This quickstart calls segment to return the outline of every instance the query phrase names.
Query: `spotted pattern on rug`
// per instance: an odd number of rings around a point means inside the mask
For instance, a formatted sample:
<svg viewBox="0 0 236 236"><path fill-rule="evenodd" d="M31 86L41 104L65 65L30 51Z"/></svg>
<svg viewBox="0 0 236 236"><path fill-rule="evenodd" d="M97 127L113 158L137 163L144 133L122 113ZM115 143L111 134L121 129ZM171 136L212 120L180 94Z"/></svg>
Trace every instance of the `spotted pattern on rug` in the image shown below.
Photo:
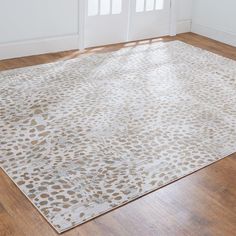
<svg viewBox="0 0 236 236"><path fill-rule="evenodd" d="M4 170L59 233L64 231L171 182L210 164L236 151L236 62L178 41L164 43L159 43L122 49L116 52L83 56L76 59L55 63L2 72L0 74L0 165Z"/></svg>

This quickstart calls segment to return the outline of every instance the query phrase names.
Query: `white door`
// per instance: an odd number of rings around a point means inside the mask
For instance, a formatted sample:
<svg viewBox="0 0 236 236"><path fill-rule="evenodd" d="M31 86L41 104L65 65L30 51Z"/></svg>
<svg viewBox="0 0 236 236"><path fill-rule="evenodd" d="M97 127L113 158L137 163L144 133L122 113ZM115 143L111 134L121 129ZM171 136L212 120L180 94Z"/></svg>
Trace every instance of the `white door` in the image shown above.
<svg viewBox="0 0 236 236"><path fill-rule="evenodd" d="M129 4L129 0L86 0L85 7L84 34L84 44L85 48L89 47L98 46L117 43L121 42L125 42L127 39L127 29Z"/></svg>
<svg viewBox="0 0 236 236"><path fill-rule="evenodd" d="M170 34L170 14L171 0L131 0L129 30L129 40L131 41L135 40L153 38L168 35Z"/></svg>
<svg viewBox="0 0 236 236"><path fill-rule="evenodd" d="M130 41L157 37L167 35L169 35L170 25L170 0L79 0L84 2L81 4L83 16L83 33L81 34L83 37L82 41L85 48Z"/></svg>

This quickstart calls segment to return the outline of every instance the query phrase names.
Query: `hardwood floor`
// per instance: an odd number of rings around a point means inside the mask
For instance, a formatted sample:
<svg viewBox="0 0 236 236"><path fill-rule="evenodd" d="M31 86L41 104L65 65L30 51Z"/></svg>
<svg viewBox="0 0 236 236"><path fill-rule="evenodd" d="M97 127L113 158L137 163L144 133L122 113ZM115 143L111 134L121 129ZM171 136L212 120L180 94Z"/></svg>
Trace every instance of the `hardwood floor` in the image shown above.
<svg viewBox="0 0 236 236"><path fill-rule="evenodd" d="M135 201L62 234L64 236L128 236L132 235L139 236L227 236L232 236L236 235L236 153L218 162ZM35 208L12 182L7 175L0 170L0 236L51 236L58 235L51 227ZM187 33L172 37L168 37L125 44L115 45L93 49L88 49L82 53L98 53L106 51L112 51L137 44L148 43L159 41L181 40L185 42L208 50L232 59L236 60L236 48L191 33ZM81 54L77 51L65 52L0 61L0 70L4 70L68 59L77 57Z"/></svg>
<svg viewBox="0 0 236 236"><path fill-rule="evenodd" d="M223 56L229 58L236 60L236 48L213 40L207 38L193 33L184 33L173 37L169 37L169 36L161 38L154 39L128 43L124 44L119 44L102 47L88 49L82 52L80 52L77 50L70 51L57 53L52 53L40 55L18 58L14 59L2 60L0 62L0 71L5 70L23 67L54 62L64 60L75 58L82 54L88 54L99 53L118 50L123 47L130 47L141 44L150 44L154 42L165 41L179 40L184 42L207 50Z"/></svg>

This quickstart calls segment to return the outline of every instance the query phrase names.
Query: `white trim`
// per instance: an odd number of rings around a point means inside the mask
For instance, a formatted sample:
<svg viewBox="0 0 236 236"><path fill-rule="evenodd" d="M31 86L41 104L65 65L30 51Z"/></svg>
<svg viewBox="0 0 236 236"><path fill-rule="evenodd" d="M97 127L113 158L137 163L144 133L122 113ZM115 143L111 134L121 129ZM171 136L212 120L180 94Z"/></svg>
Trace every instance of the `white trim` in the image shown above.
<svg viewBox="0 0 236 236"><path fill-rule="evenodd" d="M175 36L177 31L177 4L176 0L170 0L170 26L169 35L171 36Z"/></svg>
<svg viewBox="0 0 236 236"><path fill-rule="evenodd" d="M206 26L201 25L193 22L191 31L198 34L211 38L215 40L220 41L222 42L236 47L236 33L230 32L226 32L228 31L213 28Z"/></svg>
<svg viewBox="0 0 236 236"><path fill-rule="evenodd" d="M69 50L78 49L78 43L79 39L78 35L70 35L66 36L62 36L50 38L46 38L40 39L17 42L8 43L0 44L0 60L12 58L22 57L26 56L42 54Z"/></svg>
<svg viewBox="0 0 236 236"><path fill-rule="evenodd" d="M86 0L79 0L79 29L78 28L79 34L79 48L80 50L84 50L85 48L85 37L84 39L85 35L85 11L87 11L87 9L85 1L88 1Z"/></svg>
<svg viewBox="0 0 236 236"><path fill-rule="evenodd" d="M177 22L177 34L185 33L187 32L191 32L191 25L192 23L190 19L186 20L181 20Z"/></svg>
<svg viewBox="0 0 236 236"><path fill-rule="evenodd" d="M131 7L134 7L134 1L130 0L127 0L129 1L128 3L128 7L127 12L128 10L127 14L128 14L127 22L126 37L126 42L129 42L130 40L130 29L131 13L132 15L131 9L134 9ZM123 5L122 6L123 8Z"/></svg>

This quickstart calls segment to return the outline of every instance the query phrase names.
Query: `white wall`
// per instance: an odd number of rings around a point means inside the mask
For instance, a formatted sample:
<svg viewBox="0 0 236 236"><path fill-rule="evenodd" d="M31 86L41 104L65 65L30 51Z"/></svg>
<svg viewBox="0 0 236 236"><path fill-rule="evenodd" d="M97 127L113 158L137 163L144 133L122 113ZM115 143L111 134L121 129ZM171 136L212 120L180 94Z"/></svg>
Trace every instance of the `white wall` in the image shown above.
<svg viewBox="0 0 236 236"><path fill-rule="evenodd" d="M181 33L188 32L191 30L192 10L192 0L176 0L177 4L177 33Z"/></svg>
<svg viewBox="0 0 236 236"><path fill-rule="evenodd" d="M1 3L0 8L0 26L1 32L0 43L10 42L49 37L53 37L67 35L72 35L78 33L78 26L77 15L78 9L76 0L19 0L21 1L13 0L0 0Z"/></svg>
<svg viewBox="0 0 236 236"><path fill-rule="evenodd" d="M79 46L78 28L79 30L79 0L0 0L0 59L11 58L44 53L62 51L73 49L77 49ZM191 4L192 0L172 0L177 2L177 18L178 22L177 27L177 33L187 32L190 31L191 21Z"/></svg>
<svg viewBox="0 0 236 236"><path fill-rule="evenodd" d="M73 49L78 47L78 0L0 0L0 58L8 58L43 53Z"/></svg>
<svg viewBox="0 0 236 236"><path fill-rule="evenodd" d="M192 31L199 34L218 40L231 45L236 46L236 0L193 0L193 18Z"/></svg>

